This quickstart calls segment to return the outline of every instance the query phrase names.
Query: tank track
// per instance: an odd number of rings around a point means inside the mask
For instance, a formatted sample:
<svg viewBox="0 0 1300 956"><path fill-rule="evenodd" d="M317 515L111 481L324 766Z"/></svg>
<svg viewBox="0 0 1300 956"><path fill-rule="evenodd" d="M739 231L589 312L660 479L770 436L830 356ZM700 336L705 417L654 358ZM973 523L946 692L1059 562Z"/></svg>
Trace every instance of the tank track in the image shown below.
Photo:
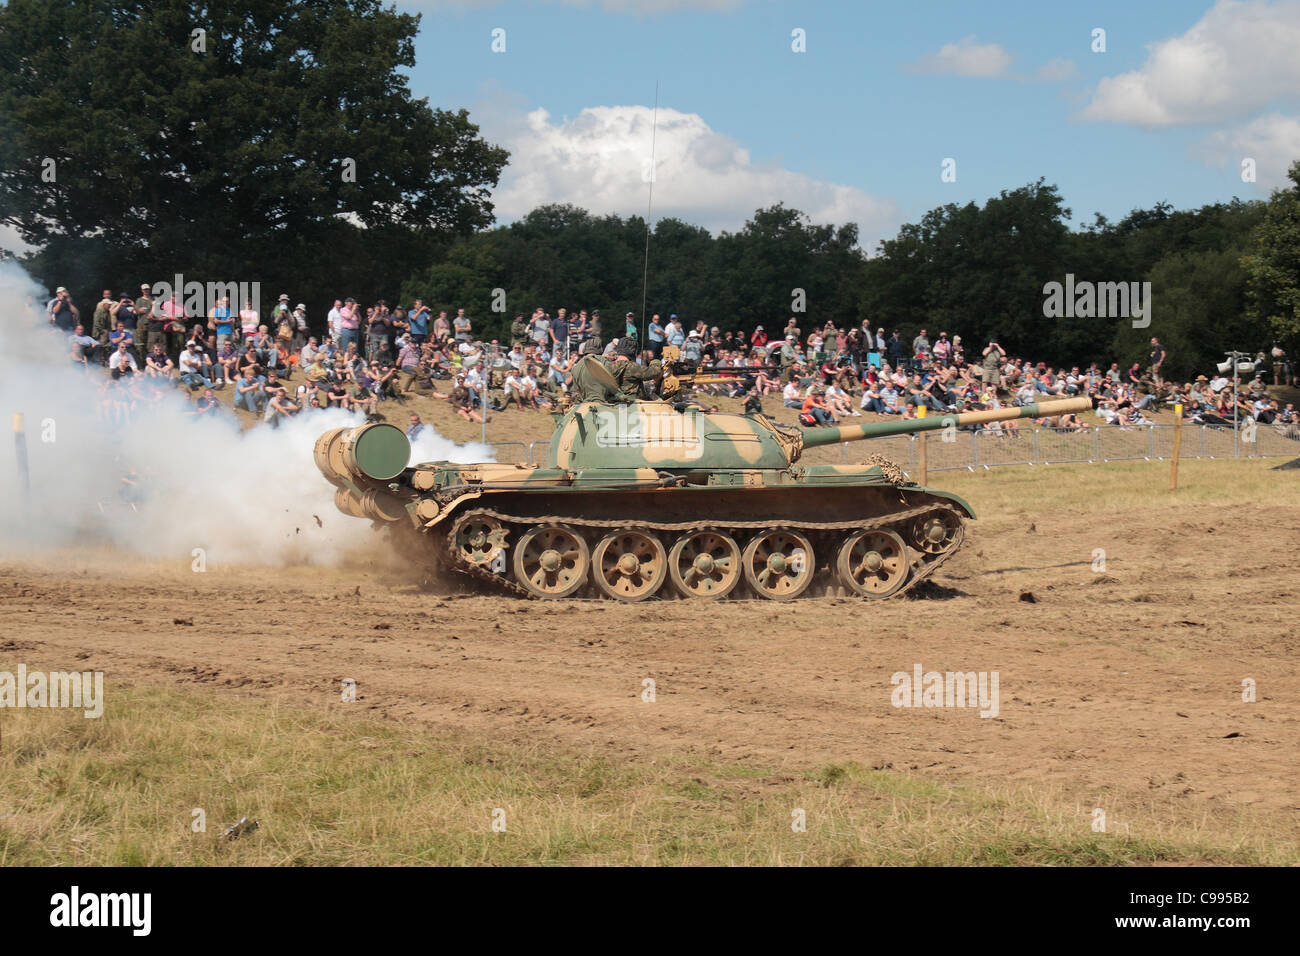
<svg viewBox="0 0 1300 956"><path fill-rule="evenodd" d="M965 520L953 506L932 502L885 516L873 522L851 521L825 522L795 521L730 521L708 520L683 522L623 521L597 520L564 515L518 516L488 508L471 506L455 520L445 533L443 547L447 566L486 584L494 590L527 599L542 599L513 580L510 574L496 574L486 567L464 559L456 546L457 533L462 524L474 516L488 516L506 524L542 525L551 524L599 529L610 532L631 528L670 532L721 530L729 532L770 529L775 527L814 532L890 530L919 516L938 511L948 511L958 518L956 541L941 554L931 556L908 546L909 553L915 555L908 581L889 598L907 594L928 578L961 548L965 534ZM671 582L665 582L656 598L671 589Z"/></svg>

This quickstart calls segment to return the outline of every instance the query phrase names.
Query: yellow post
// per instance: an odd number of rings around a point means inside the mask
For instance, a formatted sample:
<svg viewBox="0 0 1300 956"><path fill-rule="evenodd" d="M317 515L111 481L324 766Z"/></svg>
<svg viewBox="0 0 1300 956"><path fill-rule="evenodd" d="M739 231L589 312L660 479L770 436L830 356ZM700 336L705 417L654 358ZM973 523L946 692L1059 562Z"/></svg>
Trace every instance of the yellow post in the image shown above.
<svg viewBox="0 0 1300 956"><path fill-rule="evenodd" d="M924 485L928 483L927 470L928 472L927 449L928 432L919 432L918 461L918 483ZM926 418L928 409L926 405L917 405L918 418L922 419Z"/></svg>
<svg viewBox="0 0 1300 956"><path fill-rule="evenodd" d="M1171 461L1170 491L1177 490L1177 476L1181 445L1182 415L1183 405L1179 403L1174 406L1175 416L1173 450Z"/></svg>

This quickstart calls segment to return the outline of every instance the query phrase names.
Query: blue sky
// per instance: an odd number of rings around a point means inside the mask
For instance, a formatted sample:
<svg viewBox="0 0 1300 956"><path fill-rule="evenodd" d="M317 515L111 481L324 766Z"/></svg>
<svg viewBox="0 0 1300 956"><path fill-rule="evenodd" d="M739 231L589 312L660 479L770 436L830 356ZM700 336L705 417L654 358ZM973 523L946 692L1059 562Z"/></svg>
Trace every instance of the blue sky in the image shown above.
<svg viewBox="0 0 1300 956"><path fill-rule="evenodd" d="M1232 198L1263 198L1300 153L1296 67L1281 60L1300 60L1300 4L1291 2L889 3L805 3L747 0L418 0L398 7L423 14L411 89L438 107L468 107L488 137L512 149L512 160L497 196L499 218L506 222L542 202L568 200L598 212L645 213L650 112L659 83L660 125L655 140L656 217L672 214L715 229L737 229L754 209L780 198L824 221L858 221L866 248L939 203L977 201L1042 177L1059 186L1078 223L1099 211L1113 219L1163 200L1184 208ZM1257 182L1242 182L1240 162L1247 154L1256 160ZM956 160L956 182L941 182L941 162ZM791 50L795 28L805 31L806 53ZM504 29L505 52L492 52L493 29ZM1093 52L1093 29L1105 29L1105 52Z"/></svg>

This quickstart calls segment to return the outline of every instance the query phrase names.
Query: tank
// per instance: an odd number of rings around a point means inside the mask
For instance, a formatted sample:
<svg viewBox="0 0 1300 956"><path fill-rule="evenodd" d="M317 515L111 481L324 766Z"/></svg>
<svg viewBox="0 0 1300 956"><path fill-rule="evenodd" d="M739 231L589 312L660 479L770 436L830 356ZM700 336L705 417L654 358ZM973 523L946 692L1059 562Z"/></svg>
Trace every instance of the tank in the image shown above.
<svg viewBox="0 0 1300 956"><path fill-rule="evenodd" d="M592 596L630 602L657 597L706 600L746 596L782 601L828 593L875 599L901 596L932 576L960 547L974 510L958 496L910 482L896 465L876 455L855 464L801 464L805 448L932 430L1088 410L1091 400L1081 398L912 420L802 429L779 426L762 414L707 413L658 401L578 404L558 419L544 465L409 463L410 445L402 430L383 422L330 430L317 439L315 457L320 472L336 486L336 505L346 514L384 525L421 543L417 553L441 571L461 572L490 589L527 598L557 599Z"/></svg>

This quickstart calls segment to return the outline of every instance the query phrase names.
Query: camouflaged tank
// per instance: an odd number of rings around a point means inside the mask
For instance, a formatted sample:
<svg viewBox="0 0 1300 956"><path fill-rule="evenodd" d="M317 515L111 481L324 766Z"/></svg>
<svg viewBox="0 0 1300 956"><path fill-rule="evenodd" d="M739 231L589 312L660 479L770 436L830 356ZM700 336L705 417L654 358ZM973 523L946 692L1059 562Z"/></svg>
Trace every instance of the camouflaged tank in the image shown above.
<svg viewBox="0 0 1300 956"><path fill-rule="evenodd" d="M431 561L472 576L494 589L524 597L562 598L592 594L634 602L654 596L711 599L743 594L787 601L810 591L881 598L902 594L927 578L962 545L965 520L975 516L969 504L957 496L909 482L895 465L876 456L857 465L800 465L804 448L947 427L1087 410L1091 403L1085 398L908 421L803 429L780 427L764 416L683 411L664 401L578 404L560 419L544 465L423 463L409 466L410 444L401 430L383 422L327 431L317 442L314 455L321 472L337 487L336 504L346 514L392 524L424 537Z"/></svg>

